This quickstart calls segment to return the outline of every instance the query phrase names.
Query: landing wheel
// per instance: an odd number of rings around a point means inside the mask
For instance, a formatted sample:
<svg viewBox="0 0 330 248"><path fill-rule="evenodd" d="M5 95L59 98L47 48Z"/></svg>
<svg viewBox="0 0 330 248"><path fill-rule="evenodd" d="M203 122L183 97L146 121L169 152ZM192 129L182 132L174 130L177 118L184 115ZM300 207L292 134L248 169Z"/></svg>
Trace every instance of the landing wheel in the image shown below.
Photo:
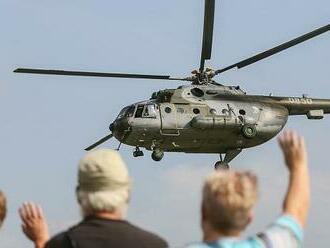
<svg viewBox="0 0 330 248"><path fill-rule="evenodd" d="M133 153L133 157L137 157L144 156L143 150L142 152L138 147L137 147Z"/></svg>
<svg viewBox="0 0 330 248"><path fill-rule="evenodd" d="M228 170L230 168L228 163L220 161L216 162L214 166L215 170Z"/></svg>
<svg viewBox="0 0 330 248"><path fill-rule="evenodd" d="M151 156L154 161L158 161L162 160L163 156L164 156L164 152L163 151L159 149L155 149L152 153Z"/></svg>

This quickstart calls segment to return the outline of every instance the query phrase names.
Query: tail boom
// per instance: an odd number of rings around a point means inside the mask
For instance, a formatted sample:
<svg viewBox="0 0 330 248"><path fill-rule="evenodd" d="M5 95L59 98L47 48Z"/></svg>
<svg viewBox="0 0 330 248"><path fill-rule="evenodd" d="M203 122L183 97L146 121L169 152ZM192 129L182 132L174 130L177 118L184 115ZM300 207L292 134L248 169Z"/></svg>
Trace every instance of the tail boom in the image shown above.
<svg viewBox="0 0 330 248"><path fill-rule="evenodd" d="M289 115L305 115L310 119L322 119L324 114L330 114L330 99L316 99L305 97L272 97L277 103L288 109Z"/></svg>

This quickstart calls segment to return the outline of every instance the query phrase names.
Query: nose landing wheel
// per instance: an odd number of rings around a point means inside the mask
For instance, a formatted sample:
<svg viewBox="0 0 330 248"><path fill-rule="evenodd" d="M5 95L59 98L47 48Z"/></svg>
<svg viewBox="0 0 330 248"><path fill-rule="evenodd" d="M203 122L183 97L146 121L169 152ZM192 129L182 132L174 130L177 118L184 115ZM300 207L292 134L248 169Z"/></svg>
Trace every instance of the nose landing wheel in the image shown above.
<svg viewBox="0 0 330 248"><path fill-rule="evenodd" d="M144 156L143 150L142 152L139 147L136 147L134 151L133 152L133 157L139 157Z"/></svg>

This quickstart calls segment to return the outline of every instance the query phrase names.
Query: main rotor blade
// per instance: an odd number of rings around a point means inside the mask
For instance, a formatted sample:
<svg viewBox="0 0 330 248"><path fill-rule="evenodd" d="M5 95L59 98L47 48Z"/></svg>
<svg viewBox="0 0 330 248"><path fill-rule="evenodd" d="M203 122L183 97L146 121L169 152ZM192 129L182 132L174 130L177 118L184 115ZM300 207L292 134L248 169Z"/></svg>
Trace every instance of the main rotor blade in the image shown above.
<svg viewBox="0 0 330 248"><path fill-rule="evenodd" d="M258 61L266 58L282 51L294 46L324 33L330 30L330 24L329 24L311 32L294 39L261 53L232 65L226 67L222 69L215 71L215 75L219 74L236 67L239 69L249 65Z"/></svg>
<svg viewBox="0 0 330 248"><path fill-rule="evenodd" d="M213 34L214 20L215 4L215 0L205 0L204 21L203 34L202 49L201 56L200 71L201 73L204 69L205 60L210 59L211 57L212 46Z"/></svg>
<svg viewBox="0 0 330 248"><path fill-rule="evenodd" d="M106 136L101 139L93 144L86 148L84 149L87 151L89 151L101 144L105 142L113 137L113 134L110 134Z"/></svg>
<svg viewBox="0 0 330 248"><path fill-rule="evenodd" d="M107 77L124 78L145 79L153 79L170 80L191 81L189 78L173 78L169 76L165 75L158 75L136 74L114 73L93 72L81 71L77 71L55 70L42 69L24 68L18 68L13 72L18 73L40 74L55 75L76 76L98 77Z"/></svg>

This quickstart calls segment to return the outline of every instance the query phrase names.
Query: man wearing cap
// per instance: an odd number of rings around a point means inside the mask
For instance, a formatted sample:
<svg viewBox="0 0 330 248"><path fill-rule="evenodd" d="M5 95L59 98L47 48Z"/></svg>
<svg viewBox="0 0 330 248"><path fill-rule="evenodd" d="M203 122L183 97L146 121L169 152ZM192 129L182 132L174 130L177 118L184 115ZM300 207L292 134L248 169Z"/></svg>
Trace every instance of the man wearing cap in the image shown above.
<svg viewBox="0 0 330 248"><path fill-rule="evenodd" d="M23 204L20 210L20 214L23 222L23 231L35 244L37 248L78 248L130 247L145 248L168 247L167 243L162 239L154 234L143 230L131 224L125 220L130 194L131 185L129 175L126 166L118 152L111 150L96 150L86 154L79 164L78 179L78 185L76 191L76 195L84 218L82 222L59 234L54 237L47 242L48 237L47 226L40 208L32 203ZM38 236L36 233L44 233Z"/></svg>

